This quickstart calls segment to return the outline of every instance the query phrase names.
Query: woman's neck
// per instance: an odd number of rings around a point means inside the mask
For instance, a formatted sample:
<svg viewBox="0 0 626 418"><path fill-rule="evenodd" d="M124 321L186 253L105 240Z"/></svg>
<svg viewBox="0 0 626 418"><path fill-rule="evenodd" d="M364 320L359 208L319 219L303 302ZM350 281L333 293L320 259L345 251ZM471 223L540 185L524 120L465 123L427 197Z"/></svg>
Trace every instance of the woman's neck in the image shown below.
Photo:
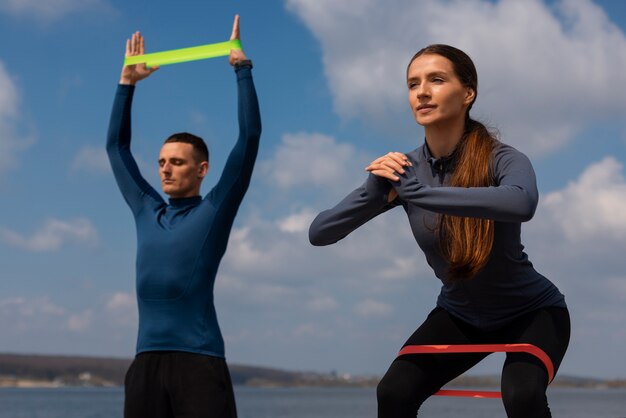
<svg viewBox="0 0 626 418"><path fill-rule="evenodd" d="M425 126L425 132L426 142L433 157L438 158L450 155L455 149L462 138L465 127L465 123L464 119L459 123L452 123L448 122L442 125L432 126Z"/></svg>

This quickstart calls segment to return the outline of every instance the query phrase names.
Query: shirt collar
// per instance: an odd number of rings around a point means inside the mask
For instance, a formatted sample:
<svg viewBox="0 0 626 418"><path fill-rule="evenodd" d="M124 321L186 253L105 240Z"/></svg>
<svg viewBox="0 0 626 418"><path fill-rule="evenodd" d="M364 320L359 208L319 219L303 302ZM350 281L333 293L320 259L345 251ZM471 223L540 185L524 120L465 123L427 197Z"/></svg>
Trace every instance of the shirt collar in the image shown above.
<svg viewBox="0 0 626 418"><path fill-rule="evenodd" d="M199 204L202 200L201 196L191 196L193 197L177 198L170 198L169 201L170 206L177 207L193 206Z"/></svg>
<svg viewBox="0 0 626 418"><path fill-rule="evenodd" d="M427 144L426 140L424 140L423 153L424 151L424 157L430 165L432 170L437 173L444 172L448 172L453 170L455 166L457 154L458 146L449 154L445 156L437 158L433 156Z"/></svg>

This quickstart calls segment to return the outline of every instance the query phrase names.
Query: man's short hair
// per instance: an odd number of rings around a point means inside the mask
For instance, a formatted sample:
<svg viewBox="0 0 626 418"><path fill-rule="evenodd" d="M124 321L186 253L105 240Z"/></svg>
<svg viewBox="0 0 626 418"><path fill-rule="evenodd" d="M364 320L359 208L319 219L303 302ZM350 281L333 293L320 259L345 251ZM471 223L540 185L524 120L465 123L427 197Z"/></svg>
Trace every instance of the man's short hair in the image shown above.
<svg viewBox="0 0 626 418"><path fill-rule="evenodd" d="M203 139L195 135L186 132L182 132L173 134L164 141L164 143L176 143L174 142L186 143L192 145L194 152L194 157L197 162L209 161L209 151Z"/></svg>

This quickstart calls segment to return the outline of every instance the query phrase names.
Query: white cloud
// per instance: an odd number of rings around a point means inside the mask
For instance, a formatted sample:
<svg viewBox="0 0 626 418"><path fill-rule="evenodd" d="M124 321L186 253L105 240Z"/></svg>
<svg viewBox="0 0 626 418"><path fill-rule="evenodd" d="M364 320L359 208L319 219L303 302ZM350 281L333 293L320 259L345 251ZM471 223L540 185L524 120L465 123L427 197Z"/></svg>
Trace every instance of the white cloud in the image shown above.
<svg viewBox="0 0 626 418"><path fill-rule="evenodd" d="M297 213L290 215L285 218L278 220L277 224L280 231L290 233L302 233L308 231L310 225L316 215L312 210L307 208Z"/></svg>
<svg viewBox="0 0 626 418"><path fill-rule="evenodd" d="M110 173L111 169L106 150L102 147L84 146L77 152L70 166L71 171L98 173Z"/></svg>
<svg viewBox="0 0 626 418"><path fill-rule="evenodd" d="M341 158L354 156L354 150L330 137L313 133L294 137L286 136L287 140L261 165L273 167L276 161L288 160L296 166L306 165L306 161L332 160L338 155L346 154L329 165L337 166L343 177L351 177L350 185L342 183L343 189L329 193L329 188L339 182L332 176L318 179L317 201L328 200L328 194L337 196L333 202L317 207L280 208L287 214L276 216L273 211L268 213L255 212L246 219L240 219L242 226L233 229L220 271L229 279L218 281L218 287L239 295L249 293L258 299L258 294L269 294L262 286L277 286L276 292L286 298L297 298L300 305L312 307L322 303L318 300L312 306L310 300L320 297L315 287L325 283L337 287L346 287L366 296L370 293L392 291L404 281L424 276L428 269L419 253L402 209L397 209L366 224L348 238L333 246L322 248L312 247L308 239L308 229L317 213L334 205L357 185L365 179L366 173L359 168L351 167L352 173L348 174L348 163L340 164ZM300 192L300 188L285 188L278 182L270 182L267 195L284 194L287 200L293 200L293 195ZM309 175L292 181L300 184L310 180ZM286 289L297 289L297 293L287 296Z"/></svg>
<svg viewBox="0 0 626 418"><path fill-rule="evenodd" d="M104 313L108 323L121 328L136 329L138 322L138 313L136 297L133 294L124 292L116 292L108 298L104 304Z"/></svg>
<svg viewBox="0 0 626 418"><path fill-rule="evenodd" d="M371 299L368 299L358 303L354 308L354 312L358 315L366 318L377 317L386 317L392 315L393 309L391 305Z"/></svg>
<svg viewBox="0 0 626 418"><path fill-rule="evenodd" d="M86 219L77 219L66 221L55 219L48 219L41 228L29 237L24 236L12 230L0 226L0 240L9 245L31 251L52 251L57 250L69 242L92 244L97 243L97 232L90 222Z"/></svg>
<svg viewBox="0 0 626 418"><path fill-rule="evenodd" d="M363 158L350 143L337 143L332 137L318 133L297 133L295 134L285 134L273 158L260 164L261 169L276 186L283 189L290 189L304 186L329 187L335 188L339 185L344 185L354 180L356 175L364 173L365 163Z"/></svg>
<svg viewBox="0 0 626 418"><path fill-rule="evenodd" d="M13 297L0 300L0 312L4 315L16 314L20 316L29 317L40 315L60 316L65 314L65 309L53 303L46 297L41 297L33 299L29 299L22 297Z"/></svg>
<svg viewBox="0 0 626 418"><path fill-rule="evenodd" d="M325 339L331 337L332 334L327 327L320 326L318 323L313 323L309 322L311 323L300 324L292 331L292 335L297 338L319 339L321 338Z"/></svg>
<svg viewBox="0 0 626 418"><path fill-rule="evenodd" d="M14 333L33 332L46 327L65 317L66 313L66 309L54 303L47 297L28 298L20 296L0 299L0 332L6 336Z"/></svg>
<svg viewBox="0 0 626 418"><path fill-rule="evenodd" d="M134 309L136 306L136 300L135 296L129 293L121 292L117 292L111 296L109 300L106 302L105 307L107 311L112 312L125 311L129 309Z"/></svg>
<svg viewBox="0 0 626 418"><path fill-rule="evenodd" d="M545 154L560 148L585 126L611 119L617 119L626 112L626 105L619 87L626 85L626 37L591 0L563 0L550 7L539 0L518 1L456 0L449 1L377 0L349 1L317 0L287 0L288 8L302 19L321 44L325 71L332 92L335 110L345 118L360 117L368 123L409 136L414 137L414 122L408 110L404 82L406 64L415 51L430 43L448 43L459 47L471 55L478 67L480 87L475 115L487 122L495 124L502 132L505 140L532 154Z"/></svg>
<svg viewBox="0 0 626 418"><path fill-rule="evenodd" d="M286 285L273 283L258 277L248 276L234 276L229 271L225 271L216 281L216 289L227 297L237 301L237 303L249 307L265 307L272 306L274 307L290 305L295 299L297 295L297 291L290 286Z"/></svg>
<svg viewBox="0 0 626 418"><path fill-rule="evenodd" d="M112 8L106 0L4 0L0 0L0 11L13 16L26 17L44 21L56 21L70 14L91 10L106 11Z"/></svg>
<svg viewBox="0 0 626 418"><path fill-rule="evenodd" d="M18 90L1 60L0 62L0 182L2 182L4 176L7 171L17 166L17 156L18 152L26 148L32 144L33 140L32 136L23 134L17 134L17 122L21 116L19 111L20 97Z"/></svg>
<svg viewBox="0 0 626 418"><path fill-rule="evenodd" d="M590 242L609 238L626 241L626 185L626 181L622 173L623 167L614 157L607 157L600 162L590 165L580 176L577 180L568 184L564 189L547 194L542 203L548 222L557 226L563 236L571 242Z"/></svg>
<svg viewBox="0 0 626 418"><path fill-rule="evenodd" d="M89 302L87 307L71 309L51 300L50 296L17 296L0 299L0 332L4 337L0 342L0 351L42 353L56 353L102 355L115 355L130 356L133 352L132 347L136 338L136 316L122 318L122 314L128 303L128 297L122 292L118 292L105 301L93 303Z"/></svg>
<svg viewBox="0 0 626 418"><path fill-rule="evenodd" d="M71 331L77 332L84 331L90 327L92 323L94 317L94 313L91 309L87 309L79 313L73 314L69 316L66 322L67 328Z"/></svg>
<svg viewBox="0 0 626 418"><path fill-rule="evenodd" d="M247 226L233 229L231 233L228 246L229 250L225 257L228 263L231 258L228 254L232 254L232 264L236 270L246 270L250 268L257 270L264 270L268 268L273 269L277 263L276 254L270 254L267 248L255 239L252 235L255 232L251 230L251 226ZM267 227L263 224L258 225L262 230Z"/></svg>
<svg viewBox="0 0 626 418"><path fill-rule="evenodd" d="M306 208L275 221L254 216L241 222L246 226L233 229L221 270L229 275L242 278L250 287L244 286L242 290L256 293L257 282L267 279L297 286L314 278L317 282L324 281L343 280L351 286L363 287L362 292L390 287L390 281L380 279L400 279L393 282L420 277L427 269L411 234L406 217L401 209L397 209L363 226L350 237L330 247L320 248L311 246L308 239L308 230L312 216L327 207L317 208Z"/></svg>
<svg viewBox="0 0 626 418"><path fill-rule="evenodd" d="M379 274L381 278L390 279L406 279L411 277L415 272L420 271L420 260L416 257L393 257L391 260L391 264L380 270Z"/></svg>
<svg viewBox="0 0 626 418"><path fill-rule="evenodd" d="M18 116L18 105L19 97L17 89L6 70L3 63L0 61L0 117L5 118L13 118Z"/></svg>

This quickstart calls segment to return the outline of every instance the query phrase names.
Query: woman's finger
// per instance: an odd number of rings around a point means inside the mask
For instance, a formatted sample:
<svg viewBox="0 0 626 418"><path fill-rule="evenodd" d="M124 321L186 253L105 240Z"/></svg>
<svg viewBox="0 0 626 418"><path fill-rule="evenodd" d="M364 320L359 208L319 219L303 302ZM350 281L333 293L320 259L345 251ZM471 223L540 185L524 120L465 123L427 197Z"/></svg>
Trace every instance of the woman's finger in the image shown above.
<svg viewBox="0 0 626 418"><path fill-rule="evenodd" d="M385 156L395 161L399 164L405 166L406 166L410 165L410 163L407 156L404 154L397 152L390 152Z"/></svg>
<svg viewBox="0 0 626 418"><path fill-rule="evenodd" d="M388 158L380 164L383 165L399 173L404 174L405 170L404 169L404 164L393 159Z"/></svg>
<svg viewBox="0 0 626 418"><path fill-rule="evenodd" d="M386 170L372 170L371 173L379 177L385 178L394 181L398 181L401 179L391 172L390 172Z"/></svg>

